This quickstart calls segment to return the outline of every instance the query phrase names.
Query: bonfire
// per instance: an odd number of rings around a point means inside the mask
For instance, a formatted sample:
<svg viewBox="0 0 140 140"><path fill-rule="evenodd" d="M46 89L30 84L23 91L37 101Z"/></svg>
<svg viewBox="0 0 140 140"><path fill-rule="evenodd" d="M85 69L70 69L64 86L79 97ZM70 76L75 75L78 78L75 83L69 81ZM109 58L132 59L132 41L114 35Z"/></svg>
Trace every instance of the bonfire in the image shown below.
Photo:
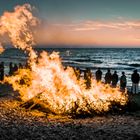
<svg viewBox="0 0 140 140"><path fill-rule="evenodd" d="M29 4L25 4L22 6L17 6L13 12L5 12L0 18L0 34L2 35L7 34L10 39L12 44L15 48L23 50L24 52L28 54L28 60L29 68L20 69L12 76L6 76L4 79L4 83L8 83L12 86L14 90L19 92L21 100L23 101L22 106L26 106L30 101L30 108L32 108L36 105L39 105L49 112L52 113L64 115L69 114L67 115L78 114L91 114L98 113L107 112L112 109L113 105L125 106L128 101L127 91L121 92L119 87L113 88L100 82L97 83L93 76L91 80L91 87L87 90L85 86L85 82L83 78L77 79L75 74L73 68L69 67L68 66L66 70L63 65L60 57L58 52L53 52L52 54L48 54L45 50L39 54L34 50L32 46L35 45L34 36L34 30L36 26L40 23L39 19L33 16L32 12L32 8Z"/></svg>

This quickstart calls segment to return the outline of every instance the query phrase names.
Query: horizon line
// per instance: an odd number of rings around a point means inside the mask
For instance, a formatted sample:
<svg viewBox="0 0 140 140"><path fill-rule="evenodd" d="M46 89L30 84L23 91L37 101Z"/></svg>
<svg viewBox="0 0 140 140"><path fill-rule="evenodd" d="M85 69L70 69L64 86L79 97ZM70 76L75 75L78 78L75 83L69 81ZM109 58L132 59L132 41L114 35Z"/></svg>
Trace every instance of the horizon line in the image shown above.
<svg viewBox="0 0 140 140"><path fill-rule="evenodd" d="M140 48L140 46L111 46L107 45L105 46L99 45L101 46L97 45L61 45L57 44L59 45L53 44L49 44L51 45L34 45L33 48L74 48L72 49L77 48L120 48L118 49L125 48L131 48L129 49L135 48L133 49L137 48ZM7 49L10 48L14 48L13 45L7 45L3 47Z"/></svg>

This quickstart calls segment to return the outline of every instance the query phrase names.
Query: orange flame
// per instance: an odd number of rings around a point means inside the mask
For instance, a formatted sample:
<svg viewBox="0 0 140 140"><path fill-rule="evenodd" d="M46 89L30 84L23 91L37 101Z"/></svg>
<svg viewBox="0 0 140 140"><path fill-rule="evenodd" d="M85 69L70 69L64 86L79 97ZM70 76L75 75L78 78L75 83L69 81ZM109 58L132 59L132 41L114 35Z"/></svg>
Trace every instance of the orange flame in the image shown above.
<svg viewBox="0 0 140 140"><path fill-rule="evenodd" d="M77 113L84 111L89 112L89 110L94 110L97 112L108 111L112 102L118 102L122 105L125 105L127 102L127 97L125 93L120 92L119 88L112 88L108 85L105 85L101 83L97 83L93 78L91 81L91 88L87 90L85 87L84 81L83 79L77 80L77 79L72 68L68 67L65 71L58 53L54 52L50 55L44 51L38 55L33 49L32 46L34 42L33 34L30 27L37 25L38 19L33 16L31 12L31 6L28 4L24 4L26 5L16 7L13 13L6 12L0 19L1 27L1 34L8 33L9 37L10 37L11 41L15 47L23 50L29 54L30 69L21 69L13 76L9 77L5 77L5 82L7 82L13 86L13 89L19 91L22 100L27 101L33 98L38 96L41 102L45 102L47 107L54 112L58 114L62 114L71 111L75 106Z"/></svg>
<svg viewBox="0 0 140 140"><path fill-rule="evenodd" d="M1 43L0 44L0 54L3 53L5 49L3 47Z"/></svg>
<svg viewBox="0 0 140 140"><path fill-rule="evenodd" d="M15 47L23 50L28 53L29 53L30 59L33 59L37 57L34 51L32 51L32 45L36 44L34 42L33 33L31 29L32 27L37 25L38 19L33 16L31 12L32 7L28 4L24 4L23 6L17 6L14 8L14 12L5 12L2 17L1 15L0 22L0 34L2 34L7 33L10 38L12 43L14 46Z"/></svg>

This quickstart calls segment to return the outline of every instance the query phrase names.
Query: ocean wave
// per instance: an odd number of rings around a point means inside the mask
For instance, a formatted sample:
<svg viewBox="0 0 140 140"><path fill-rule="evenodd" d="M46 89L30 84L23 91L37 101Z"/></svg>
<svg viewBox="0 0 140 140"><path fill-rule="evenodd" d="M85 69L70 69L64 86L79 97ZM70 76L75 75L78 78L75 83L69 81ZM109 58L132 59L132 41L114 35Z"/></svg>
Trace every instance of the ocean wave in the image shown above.
<svg viewBox="0 0 140 140"><path fill-rule="evenodd" d="M108 69L120 71L132 71L135 69L132 67L126 67L128 66L124 67L120 66L117 67L112 65L113 66L106 66L100 65L96 65L89 63L91 64L87 63L74 62L70 61L72 62L63 62L63 65L68 66L74 67L78 67L82 69L90 68L91 70L95 70L99 68L102 70L107 70Z"/></svg>
<svg viewBox="0 0 140 140"><path fill-rule="evenodd" d="M116 63L120 66L124 66L135 67L140 67L140 64L136 63Z"/></svg>
<svg viewBox="0 0 140 140"><path fill-rule="evenodd" d="M140 67L140 64L134 63L132 64L128 64L129 66L136 67Z"/></svg>
<svg viewBox="0 0 140 140"><path fill-rule="evenodd" d="M0 56L1 59L21 59L26 60L27 58L28 57L20 56Z"/></svg>
<svg viewBox="0 0 140 140"><path fill-rule="evenodd" d="M67 61L73 60L71 61L76 62L92 62L98 64L104 63L100 60L96 60L83 58L75 58L77 59L73 58L69 58L67 59L63 58L64 61L68 60Z"/></svg>

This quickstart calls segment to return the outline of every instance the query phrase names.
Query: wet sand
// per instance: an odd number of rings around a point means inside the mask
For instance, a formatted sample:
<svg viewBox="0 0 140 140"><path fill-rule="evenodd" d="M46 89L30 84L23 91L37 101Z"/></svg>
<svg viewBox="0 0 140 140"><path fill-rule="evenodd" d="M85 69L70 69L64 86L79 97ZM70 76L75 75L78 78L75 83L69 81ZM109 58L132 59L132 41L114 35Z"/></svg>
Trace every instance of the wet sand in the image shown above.
<svg viewBox="0 0 140 140"><path fill-rule="evenodd" d="M140 139L140 111L134 112L127 112L123 114L107 114L100 116L95 116L91 118L77 119L73 119L69 117L63 116L58 116L48 115L43 113L36 110L26 110L18 106L22 103L15 97L15 93L12 97L13 92L10 87L5 86L1 86L0 89L0 139L4 140L27 139L36 139L40 140L45 139L51 140L58 139L60 140L65 139L74 139L72 140L85 139L100 140L104 139L111 140L122 139L135 140Z"/></svg>

